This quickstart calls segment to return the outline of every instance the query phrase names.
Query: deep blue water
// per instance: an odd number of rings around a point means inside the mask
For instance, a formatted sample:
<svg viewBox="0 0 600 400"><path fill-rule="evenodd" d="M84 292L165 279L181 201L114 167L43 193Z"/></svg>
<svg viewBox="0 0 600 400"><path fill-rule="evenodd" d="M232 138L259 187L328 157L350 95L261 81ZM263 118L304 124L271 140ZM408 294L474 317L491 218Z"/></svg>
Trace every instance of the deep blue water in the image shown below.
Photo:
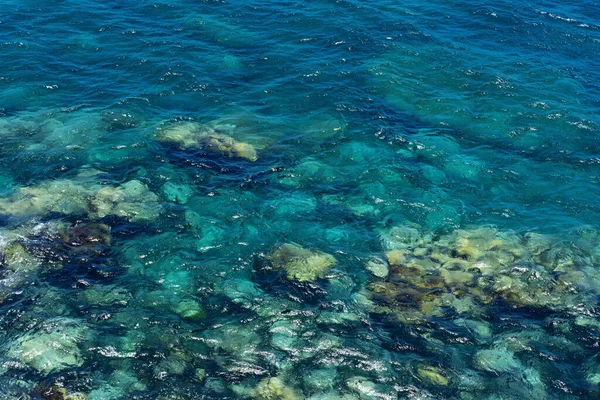
<svg viewBox="0 0 600 400"><path fill-rule="evenodd" d="M20 1L3 1L0 22L0 398L13 399L347 399L577 399L599 397L600 190L600 4L593 1L459 2L249 1Z"/></svg>

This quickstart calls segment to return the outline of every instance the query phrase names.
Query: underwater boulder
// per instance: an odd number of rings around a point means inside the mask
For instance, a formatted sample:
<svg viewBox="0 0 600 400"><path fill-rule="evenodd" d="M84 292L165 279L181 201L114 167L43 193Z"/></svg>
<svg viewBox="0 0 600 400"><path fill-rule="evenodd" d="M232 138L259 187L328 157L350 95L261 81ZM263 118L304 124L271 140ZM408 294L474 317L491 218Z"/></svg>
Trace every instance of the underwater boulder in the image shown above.
<svg viewBox="0 0 600 400"><path fill-rule="evenodd" d="M524 236L525 245L532 255L537 256L541 254L550 249L552 242L549 236L533 232L527 232Z"/></svg>
<svg viewBox="0 0 600 400"><path fill-rule="evenodd" d="M417 368L417 375L425 382L432 385L445 386L449 385L449 380L442 374L441 370L435 367L426 365L419 365Z"/></svg>
<svg viewBox="0 0 600 400"><path fill-rule="evenodd" d="M253 162L258 159L257 151L255 147L248 143L237 141L231 136L235 130L235 125L225 124L205 125L193 122L181 122L166 127L160 130L156 137L157 141L174 144L183 149L192 148L196 148L204 150L208 152L221 154L230 157L234 157L246 159Z"/></svg>
<svg viewBox="0 0 600 400"><path fill-rule="evenodd" d="M151 191L146 185L138 180L131 180L117 187L104 187L93 194L91 201L90 216L94 217L101 218L111 215L122 217L132 222L136 222L153 220L157 218L162 210L160 205L158 196Z"/></svg>
<svg viewBox="0 0 600 400"><path fill-rule="evenodd" d="M34 389L33 394L45 400L86 400L88 396L84 393L80 392L74 392L70 393L66 388L58 384L54 384L50 385L43 382Z"/></svg>
<svg viewBox="0 0 600 400"><path fill-rule="evenodd" d="M502 299L517 307L547 307L554 310L561 310L578 301L585 302L598 285L585 287L584 282L594 282L593 275L588 273L585 266L590 264L590 256L577 247L556 245L535 258L526 246L526 239L509 231L501 232L491 227L483 226L463 229L434 238L426 236L420 237L416 229L409 227L393 227L380 236L383 246L392 249L386 252L390 273L384 277L373 275L372 282L367 287L371 299L375 301L375 308L382 312L398 315L413 307L428 316L442 316L448 311L443 308L451 307L459 313L480 312L495 299ZM571 269L556 276L557 269L552 267L562 261L563 266L569 262L580 270ZM544 261L548 266L536 264L535 260ZM552 256L546 256L553 250Z"/></svg>
<svg viewBox="0 0 600 400"><path fill-rule="evenodd" d="M203 253L213 249L217 249L225 245L229 239L225 224L219 221L209 221L200 228L200 237L196 243L196 247L197 251Z"/></svg>
<svg viewBox="0 0 600 400"><path fill-rule="evenodd" d="M303 398L303 396L297 394L295 390L285 384L281 378L275 377L265 378L259 382L252 392L252 397L258 400L299 400Z"/></svg>
<svg viewBox="0 0 600 400"><path fill-rule="evenodd" d="M65 318L57 318L45 322L41 329L29 332L19 337L11 344L8 352L9 356L16 359L34 369L39 373L45 376L57 372L83 365L84 359L79 344L84 338L87 329L80 320Z"/></svg>
<svg viewBox="0 0 600 400"><path fill-rule="evenodd" d="M346 310L343 312L323 311L319 313L319 315L315 321L319 325L323 325L329 327L337 325L340 326L344 326L355 325L361 322L363 320L359 314Z"/></svg>
<svg viewBox="0 0 600 400"><path fill-rule="evenodd" d="M168 376L177 375L181 375L185 372L187 365L187 360L181 358L173 355L171 355L164 359L159 362L154 368L154 375L156 379L163 380Z"/></svg>
<svg viewBox="0 0 600 400"><path fill-rule="evenodd" d="M380 234L380 240L384 250L398 250L416 247L419 243L421 239L421 234L416 228L409 226L395 226Z"/></svg>
<svg viewBox="0 0 600 400"><path fill-rule="evenodd" d="M275 348L285 351L292 352L296 352L299 346L298 345L299 340L298 327L291 321L285 320L281 320L277 321L270 326L269 331L271 334L271 345Z"/></svg>
<svg viewBox="0 0 600 400"><path fill-rule="evenodd" d="M424 165L420 170L420 174L428 181L435 185L441 186L444 182L448 179L444 171L430 165Z"/></svg>
<svg viewBox="0 0 600 400"><path fill-rule="evenodd" d="M148 117L141 107L137 107L135 105L123 108L117 107L104 110L101 113L101 121L107 126L109 131L117 131L139 127L144 126Z"/></svg>
<svg viewBox="0 0 600 400"><path fill-rule="evenodd" d="M253 326L243 325L245 326L225 325L205 330L202 334L201 341L214 350L223 350L239 360L253 362L256 360L256 355L259 346L262 340L260 335L255 332L257 328ZM231 361L231 357L227 358Z"/></svg>
<svg viewBox="0 0 600 400"><path fill-rule="evenodd" d="M173 310L176 314L180 315L182 318L190 320L201 320L207 316L206 310L196 301L192 299L186 298L174 305Z"/></svg>
<svg viewBox="0 0 600 400"><path fill-rule="evenodd" d="M481 350L476 353L473 359L473 364L477 369L496 373L512 372L513 373L521 370L525 367L521 363L508 348L500 346L489 349Z"/></svg>
<svg viewBox="0 0 600 400"><path fill-rule="evenodd" d="M10 196L0 200L0 213L20 217L26 217L40 215L45 215L53 212L74 215L82 215L86 213L87 199L91 192L84 187L74 182L64 179L44 182L37 186L29 187L21 187Z"/></svg>
<svg viewBox="0 0 600 400"><path fill-rule="evenodd" d="M111 227L105 224L97 223L85 223L69 226L61 226L58 233L63 241L67 244L73 246L84 246L94 244L99 244L110 245L111 239Z"/></svg>
<svg viewBox="0 0 600 400"><path fill-rule="evenodd" d="M483 320L467 319L460 318L455 320L454 319L454 324L458 326L466 328L478 341L482 342L486 342L492 339L492 331L491 324L488 322Z"/></svg>
<svg viewBox="0 0 600 400"><path fill-rule="evenodd" d="M162 193L168 201L175 202L179 204L183 204L187 203L189 199L192 195L194 191L189 185L183 183L179 183L171 181L167 181L161 188Z"/></svg>
<svg viewBox="0 0 600 400"><path fill-rule="evenodd" d="M137 180L132 180L121 185L115 186L100 185L93 180L93 175L85 175L81 174L73 181L67 179L55 180L30 187L21 187L9 197L0 199L0 213L18 217L44 216L54 213L58 213L73 216L88 216L92 218L102 218L111 215L125 218L131 222L152 220L157 218L162 209L157 195L150 191L146 185Z"/></svg>
<svg viewBox="0 0 600 400"><path fill-rule="evenodd" d="M429 161L435 161L438 159L444 159L459 153L460 151L460 146L453 137L431 128L421 128L415 136L415 140L410 142L409 147L412 150L419 156Z"/></svg>
<svg viewBox="0 0 600 400"><path fill-rule="evenodd" d="M262 317L268 317L279 316L281 312L291 307L288 301L272 297L261 289L253 282L247 279L237 278L232 278L223 282L219 291L234 303L241 307L252 310Z"/></svg>
<svg viewBox="0 0 600 400"><path fill-rule="evenodd" d="M93 285L88 287L79 294L78 297L82 302L94 307L105 307L118 305L123 306L127 305L132 297L130 293L126 289L118 287L114 285Z"/></svg>
<svg viewBox="0 0 600 400"><path fill-rule="evenodd" d="M307 400L359 400L359 397L353 394L347 393L343 393L333 390L323 393L317 393L308 398Z"/></svg>
<svg viewBox="0 0 600 400"><path fill-rule="evenodd" d="M277 248L268 256L268 260L272 263L275 268L285 270L288 279L302 282L313 281L319 278L324 278L327 271L333 266L337 264L337 260L332 255L316 250L312 250L304 248L294 243L285 243Z"/></svg>
<svg viewBox="0 0 600 400"><path fill-rule="evenodd" d="M355 376L348 379L346 383L347 388L358 395L360 399L365 400L378 400L382 399L389 400L395 399L397 397L390 394L385 391L378 385L369 379L363 376Z"/></svg>
<svg viewBox="0 0 600 400"><path fill-rule="evenodd" d="M20 271L21 272L31 272L41 268L41 261L29 252L21 242L21 241L14 237L13 238L5 237L0 237L0 255L1 257L0 266L5 269L14 272Z"/></svg>
<svg viewBox="0 0 600 400"><path fill-rule="evenodd" d="M16 289L20 287L42 267L42 261L28 251L24 245L25 243L13 232L7 232L9 233L0 235L0 304Z"/></svg>
<svg viewBox="0 0 600 400"><path fill-rule="evenodd" d="M469 180L474 181L480 178L480 174L486 170L486 166L475 158L463 155L456 155L449 158L444 166L445 172L450 176L458 180Z"/></svg>
<svg viewBox="0 0 600 400"><path fill-rule="evenodd" d="M311 370L303 379L305 387L309 390L315 392L323 392L333 390L335 385L335 380L337 379L338 373L336 368L328 368L326 369L321 369Z"/></svg>
<svg viewBox="0 0 600 400"><path fill-rule="evenodd" d="M241 278L232 278L225 281L222 285L223 294L230 298L235 303L241 304L247 302L253 303L265 297L266 295L255 283L250 280Z"/></svg>
<svg viewBox="0 0 600 400"><path fill-rule="evenodd" d="M65 251L70 254L77 255L89 255L93 256L100 255L106 252L110 249L111 239L111 227L105 224L89 222L87 223L79 223L75 225L59 224L57 234L45 235L46 236L58 238L58 245L62 247L66 247Z"/></svg>
<svg viewBox="0 0 600 400"><path fill-rule="evenodd" d="M110 376L107 381L99 387L91 391L88 395L88 400L115 400L127 398L129 393L137 391L142 391L147 389L147 386L143 383L134 375L133 371L115 370Z"/></svg>
<svg viewBox="0 0 600 400"><path fill-rule="evenodd" d="M439 205L434 207L434 209L429 212L425 218L425 222L426 226L433 230L439 229L442 230L453 229L458 227L460 223L461 218L461 214L455 207L448 205Z"/></svg>

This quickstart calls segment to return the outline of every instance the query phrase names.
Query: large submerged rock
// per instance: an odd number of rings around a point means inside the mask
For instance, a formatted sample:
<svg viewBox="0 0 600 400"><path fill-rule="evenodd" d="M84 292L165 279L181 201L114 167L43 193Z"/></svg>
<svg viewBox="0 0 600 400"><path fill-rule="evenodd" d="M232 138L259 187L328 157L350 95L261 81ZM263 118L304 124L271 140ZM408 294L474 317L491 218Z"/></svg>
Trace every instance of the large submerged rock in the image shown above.
<svg viewBox="0 0 600 400"><path fill-rule="evenodd" d="M17 288L23 285L28 279L36 274L42 267L42 260L33 254L26 248L25 241L21 235L29 232L11 231L13 232L0 232L0 304Z"/></svg>
<svg viewBox="0 0 600 400"><path fill-rule="evenodd" d="M151 191L144 183L134 179L117 186L104 185L91 181L86 178L64 179L43 182L36 186L20 188L9 197L0 199L0 213L20 217L45 216L54 213L69 215L84 216L94 219L102 218L110 215L122 217L132 222L153 220L157 218L162 210L158 196Z"/></svg>
<svg viewBox="0 0 600 400"><path fill-rule="evenodd" d="M157 141L174 144L184 149L189 148L195 148L232 157L242 158L255 162L258 158L256 148L251 144L239 141L234 138L235 125L227 124L220 124L206 125L193 122L181 122L166 127L160 130L156 137Z"/></svg>
<svg viewBox="0 0 600 400"><path fill-rule="evenodd" d="M79 344L84 338L87 329L79 320L64 318L58 318L46 322L40 330L27 333L17 339L11 344L8 352L9 356L36 370L39 374L46 375L83 365L84 359Z"/></svg>
<svg viewBox="0 0 600 400"><path fill-rule="evenodd" d="M277 248L268 256L268 260L272 263L275 268L282 269L287 273L287 279L301 281L313 281L319 278L324 278L327 271L338 262L332 255L316 250L306 249L295 243L285 243Z"/></svg>
<svg viewBox="0 0 600 400"><path fill-rule="evenodd" d="M297 394L292 388L287 386L280 378L276 377L262 379L252 392L252 397L259 400L301 400L303 397Z"/></svg>
<svg viewBox="0 0 600 400"><path fill-rule="evenodd" d="M457 230L449 234L438 237L422 235L415 227L391 227L380 234L380 238L389 266L389 276L376 268L368 288L377 305L374 311L394 314L404 321L418 321L431 316L440 316L452 311L480 315L494 302L500 300L513 307L542 307L558 311L567 309L575 304L590 304L600 291L600 282L593 266L598 262L597 243L586 239L576 234L572 241L556 239L533 233L522 235L485 226Z"/></svg>

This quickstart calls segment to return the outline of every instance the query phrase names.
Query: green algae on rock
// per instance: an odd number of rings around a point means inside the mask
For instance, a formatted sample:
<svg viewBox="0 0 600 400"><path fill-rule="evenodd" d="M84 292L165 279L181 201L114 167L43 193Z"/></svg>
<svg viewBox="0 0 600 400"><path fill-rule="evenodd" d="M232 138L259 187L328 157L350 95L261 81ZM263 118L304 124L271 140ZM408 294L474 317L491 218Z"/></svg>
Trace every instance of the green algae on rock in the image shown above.
<svg viewBox="0 0 600 400"><path fill-rule="evenodd" d="M316 250L306 249L295 243L285 243L273 251L267 258L273 265L276 268L285 270L288 279L295 280L303 282L308 281L313 281L319 278L324 278L327 271L333 266L337 264L337 260L332 255Z"/></svg>
<svg viewBox="0 0 600 400"><path fill-rule="evenodd" d="M435 385L446 386L449 384L449 380L444 376L438 368L432 366L424 365L419 365L417 368L417 373L419 377L423 379L427 383Z"/></svg>
<svg viewBox="0 0 600 400"><path fill-rule="evenodd" d="M19 230L16 231L0 232L0 277L0 304L2 304L14 290L20 287L43 268L43 260L27 249L26 243ZM30 233L26 228L22 233L26 234Z"/></svg>
<svg viewBox="0 0 600 400"><path fill-rule="evenodd" d="M281 378L275 377L270 378L265 378L259 382L252 392L252 397L258 400L299 400L303 398L303 396L298 395L295 390L285 384Z"/></svg>
<svg viewBox="0 0 600 400"><path fill-rule="evenodd" d="M157 218L161 211L161 207L158 196L149 190L147 186L138 180L131 180L119 186L107 186L98 184L86 177L72 180L64 179L43 182L37 186L19 188L15 193L6 198L0 199L0 213L7 214L18 217L45 216L54 213L79 216L87 216L94 219L100 219L110 215L122 217L132 222L153 220Z"/></svg>
<svg viewBox="0 0 600 400"><path fill-rule="evenodd" d="M387 305L400 313L413 312L422 316L441 316L448 312L448 307L460 313L480 314L495 300L503 300L515 307L543 307L553 310L564 310L571 304L590 304L591 298L600 291L596 275L591 267L598 256L595 252L593 244L577 246L560 241L552 242L549 238L530 233L522 235L485 226L459 230L437 237L422 235L413 227L393 227L381 234L380 239L390 266L390 273L387 279L378 278L375 274L368 287L372 295L383 307L378 311L388 313Z"/></svg>
<svg viewBox="0 0 600 400"><path fill-rule="evenodd" d="M203 307L196 301L192 299L184 299L173 307L173 311L179 315L183 318L191 320L199 320L205 318L207 314Z"/></svg>
<svg viewBox="0 0 600 400"><path fill-rule="evenodd" d="M232 136L235 132L235 125L223 124L206 125L193 122L180 122L162 128L155 137L159 142L172 143L184 149L189 148L198 148L210 152L222 154L231 157L243 158L252 161L256 161L258 157L255 147L248 143L237 141Z"/></svg>

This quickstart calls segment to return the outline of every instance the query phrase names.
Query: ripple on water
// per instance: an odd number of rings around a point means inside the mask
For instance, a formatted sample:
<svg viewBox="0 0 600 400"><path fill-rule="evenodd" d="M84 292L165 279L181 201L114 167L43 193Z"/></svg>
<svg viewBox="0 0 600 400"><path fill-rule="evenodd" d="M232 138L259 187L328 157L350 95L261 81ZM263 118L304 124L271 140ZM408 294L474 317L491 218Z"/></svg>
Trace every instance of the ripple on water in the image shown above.
<svg viewBox="0 0 600 400"><path fill-rule="evenodd" d="M0 38L4 59L11 61L0 81L0 397L54 399L300 399L493 398L568 399L596 397L600 368L597 358L600 248L597 155L599 75L592 55L600 52L593 4L444 4L440 2L376 3L200 2L192 4L176 0L168 4L116 4L6 2Z"/></svg>

